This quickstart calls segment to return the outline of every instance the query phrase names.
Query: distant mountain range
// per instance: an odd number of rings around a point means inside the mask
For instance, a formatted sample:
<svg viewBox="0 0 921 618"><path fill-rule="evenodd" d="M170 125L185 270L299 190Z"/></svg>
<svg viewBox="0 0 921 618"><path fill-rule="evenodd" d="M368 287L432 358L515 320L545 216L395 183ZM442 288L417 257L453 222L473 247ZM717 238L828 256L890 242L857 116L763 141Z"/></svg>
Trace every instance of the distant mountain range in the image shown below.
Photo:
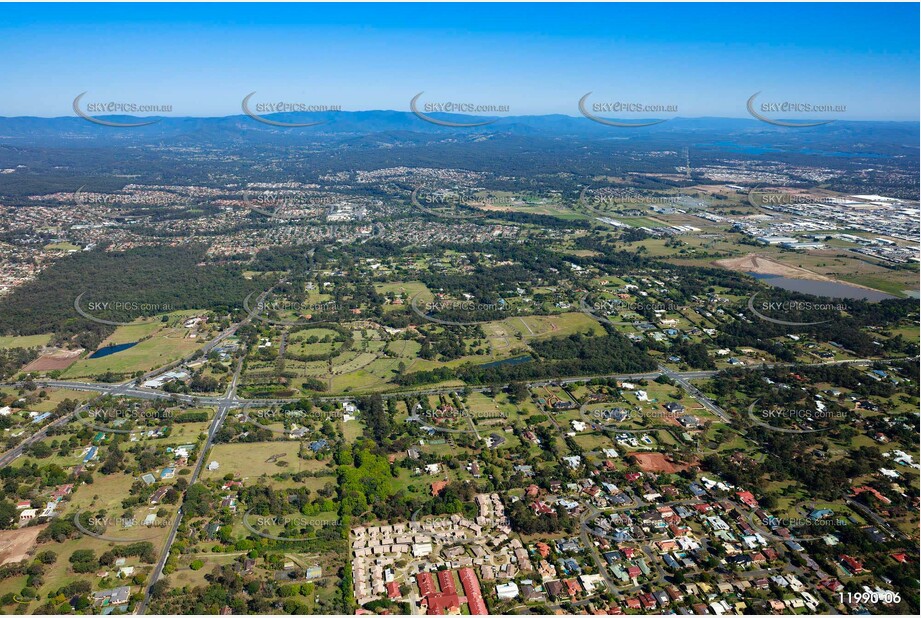
<svg viewBox="0 0 921 618"><path fill-rule="evenodd" d="M15 146L58 145L66 146L140 143L168 145L218 145L243 141L258 143L299 143L340 142L362 137L391 144L432 140L476 141L493 136L508 136L602 140L646 139L657 141L680 136L714 139L721 136L728 141L765 144L776 142L809 144L814 142L847 144L850 149L864 145L869 153L883 147L890 152L893 147L917 154L919 122L838 121L818 127L802 128L779 127L751 118L676 118L648 127L611 127L586 118L562 115L508 116L484 126L459 128L427 122L411 112L389 111L338 112L269 114L260 117L279 123L323 123L316 126L289 128L262 123L244 114L224 117L165 117L93 116L106 122L122 124L155 121L145 126L129 127L103 126L79 117L0 117L0 145ZM489 118L449 114L427 114L438 121L457 123L477 123Z"/></svg>

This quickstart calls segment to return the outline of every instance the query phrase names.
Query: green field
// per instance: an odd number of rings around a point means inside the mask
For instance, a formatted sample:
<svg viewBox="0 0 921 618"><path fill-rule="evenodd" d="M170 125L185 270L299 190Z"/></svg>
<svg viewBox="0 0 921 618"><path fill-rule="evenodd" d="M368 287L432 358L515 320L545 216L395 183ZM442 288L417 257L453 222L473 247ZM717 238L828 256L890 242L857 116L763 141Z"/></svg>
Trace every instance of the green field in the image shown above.
<svg viewBox="0 0 921 618"><path fill-rule="evenodd" d="M201 474L203 480L223 478L226 474L233 474L241 478L255 479L263 475L272 475L277 473L288 472L332 470L326 467L326 462L298 458L300 443L296 441L279 441L275 442L224 444L215 445L207 457L207 461L217 461L220 466L218 470L209 471L205 467ZM276 455L282 455L274 461L267 461ZM279 462L287 463L280 466Z"/></svg>
<svg viewBox="0 0 921 618"><path fill-rule="evenodd" d="M110 371L117 374L129 374L139 371L147 371L167 364L190 354L203 344L203 340L190 338L185 328L168 328L158 332L152 337L128 349L98 359L83 358L72 365L62 374L62 378L69 379L98 376ZM132 325L124 328L143 328Z"/></svg>
<svg viewBox="0 0 921 618"><path fill-rule="evenodd" d="M51 338L51 334L44 334L40 335L16 336L0 336L0 349L41 347L48 345Z"/></svg>

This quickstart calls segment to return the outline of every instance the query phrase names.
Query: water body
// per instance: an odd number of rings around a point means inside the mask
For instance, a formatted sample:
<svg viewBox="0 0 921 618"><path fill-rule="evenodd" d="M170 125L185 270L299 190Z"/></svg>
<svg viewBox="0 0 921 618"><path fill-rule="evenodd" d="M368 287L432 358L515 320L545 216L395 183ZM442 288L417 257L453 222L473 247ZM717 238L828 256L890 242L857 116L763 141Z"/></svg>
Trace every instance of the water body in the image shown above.
<svg viewBox="0 0 921 618"><path fill-rule="evenodd" d="M843 299L866 300L875 302L896 297L880 291L863 288L839 282L809 280L789 278L783 276L747 273L769 285L791 291L813 295L814 296Z"/></svg>
<svg viewBox="0 0 921 618"><path fill-rule="evenodd" d="M496 361L480 365L480 367L486 369L503 365L515 365L532 361L533 359L529 354L517 357Z"/></svg>
<svg viewBox="0 0 921 618"><path fill-rule="evenodd" d="M140 342L131 342L122 344L107 346L96 351L88 358L92 359L101 358L112 355L130 348L138 344Z"/></svg>

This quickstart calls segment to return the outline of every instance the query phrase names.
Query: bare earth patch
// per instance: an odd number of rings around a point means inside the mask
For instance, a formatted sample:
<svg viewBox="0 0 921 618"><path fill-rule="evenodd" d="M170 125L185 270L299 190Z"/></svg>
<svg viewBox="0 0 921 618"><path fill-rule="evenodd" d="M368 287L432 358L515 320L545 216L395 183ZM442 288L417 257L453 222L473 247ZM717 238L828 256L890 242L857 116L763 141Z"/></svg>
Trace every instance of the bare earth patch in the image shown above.
<svg viewBox="0 0 921 618"><path fill-rule="evenodd" d="M665 454L654 452L635 452L630 454L637 460L638 465L643 471L650 472L665 473L669 474L678 472L689 468L691 464L677 464L667 458Z"/></svg>
<svg viewBox="0 0 921 618"><path fill-rule="evenodd" d="M66 369L77 360L84 350L80 349L75 351L62 350L46 353L41 356L24 367L23 371L27 372L36 371L45 371L62 370Z"/></svg>
<svg viewBox="0 0 921 618"><path fill-rule="evenodd" d="M725 259L712 262L714 265L740 272L746 272L767 275L774 275L797 279L821 281L834 281L833 279L806 269L787 265L766 257L755 254L749 254L743 257Z"/></svg>
<svg viewBox="0 0 921 618"><path fill-rule="evenodd" d="M28 558L28 553L31 548L35 546L37 537L47 526L47 524L35 526L20 529L0 531L0 566L19 562Z"/></svg>

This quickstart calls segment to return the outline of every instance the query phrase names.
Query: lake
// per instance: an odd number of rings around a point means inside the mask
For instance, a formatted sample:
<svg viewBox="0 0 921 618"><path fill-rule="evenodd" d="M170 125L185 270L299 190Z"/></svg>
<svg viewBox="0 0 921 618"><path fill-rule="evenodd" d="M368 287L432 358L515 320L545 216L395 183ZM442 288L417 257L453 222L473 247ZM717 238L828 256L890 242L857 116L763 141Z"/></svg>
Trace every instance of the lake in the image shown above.
<svg viewBox="0 0 921 618"><path fill-rule="evenodd" d="M839 282L796 279L775 275L747 273L769 285L791 291L822 297L861 300L866 300L875 302L896 297L880 291L863 288Z"/></svg>
<svg viewBox="0 0 921 618"><path fill-rule="evenodd" d="M101 358L112 355L130 348L138 344L140 342L131 342L122 344L107 346L97 350L88 358L92 359Z"/></svg>
<svg viewBox="0 0 921 618"><path fill-rule="evenodd" d="M522 356L501 360L480 365L478 366L485 369L504 365L514 365L524 363L534 359L529 355Z"/></svg>

